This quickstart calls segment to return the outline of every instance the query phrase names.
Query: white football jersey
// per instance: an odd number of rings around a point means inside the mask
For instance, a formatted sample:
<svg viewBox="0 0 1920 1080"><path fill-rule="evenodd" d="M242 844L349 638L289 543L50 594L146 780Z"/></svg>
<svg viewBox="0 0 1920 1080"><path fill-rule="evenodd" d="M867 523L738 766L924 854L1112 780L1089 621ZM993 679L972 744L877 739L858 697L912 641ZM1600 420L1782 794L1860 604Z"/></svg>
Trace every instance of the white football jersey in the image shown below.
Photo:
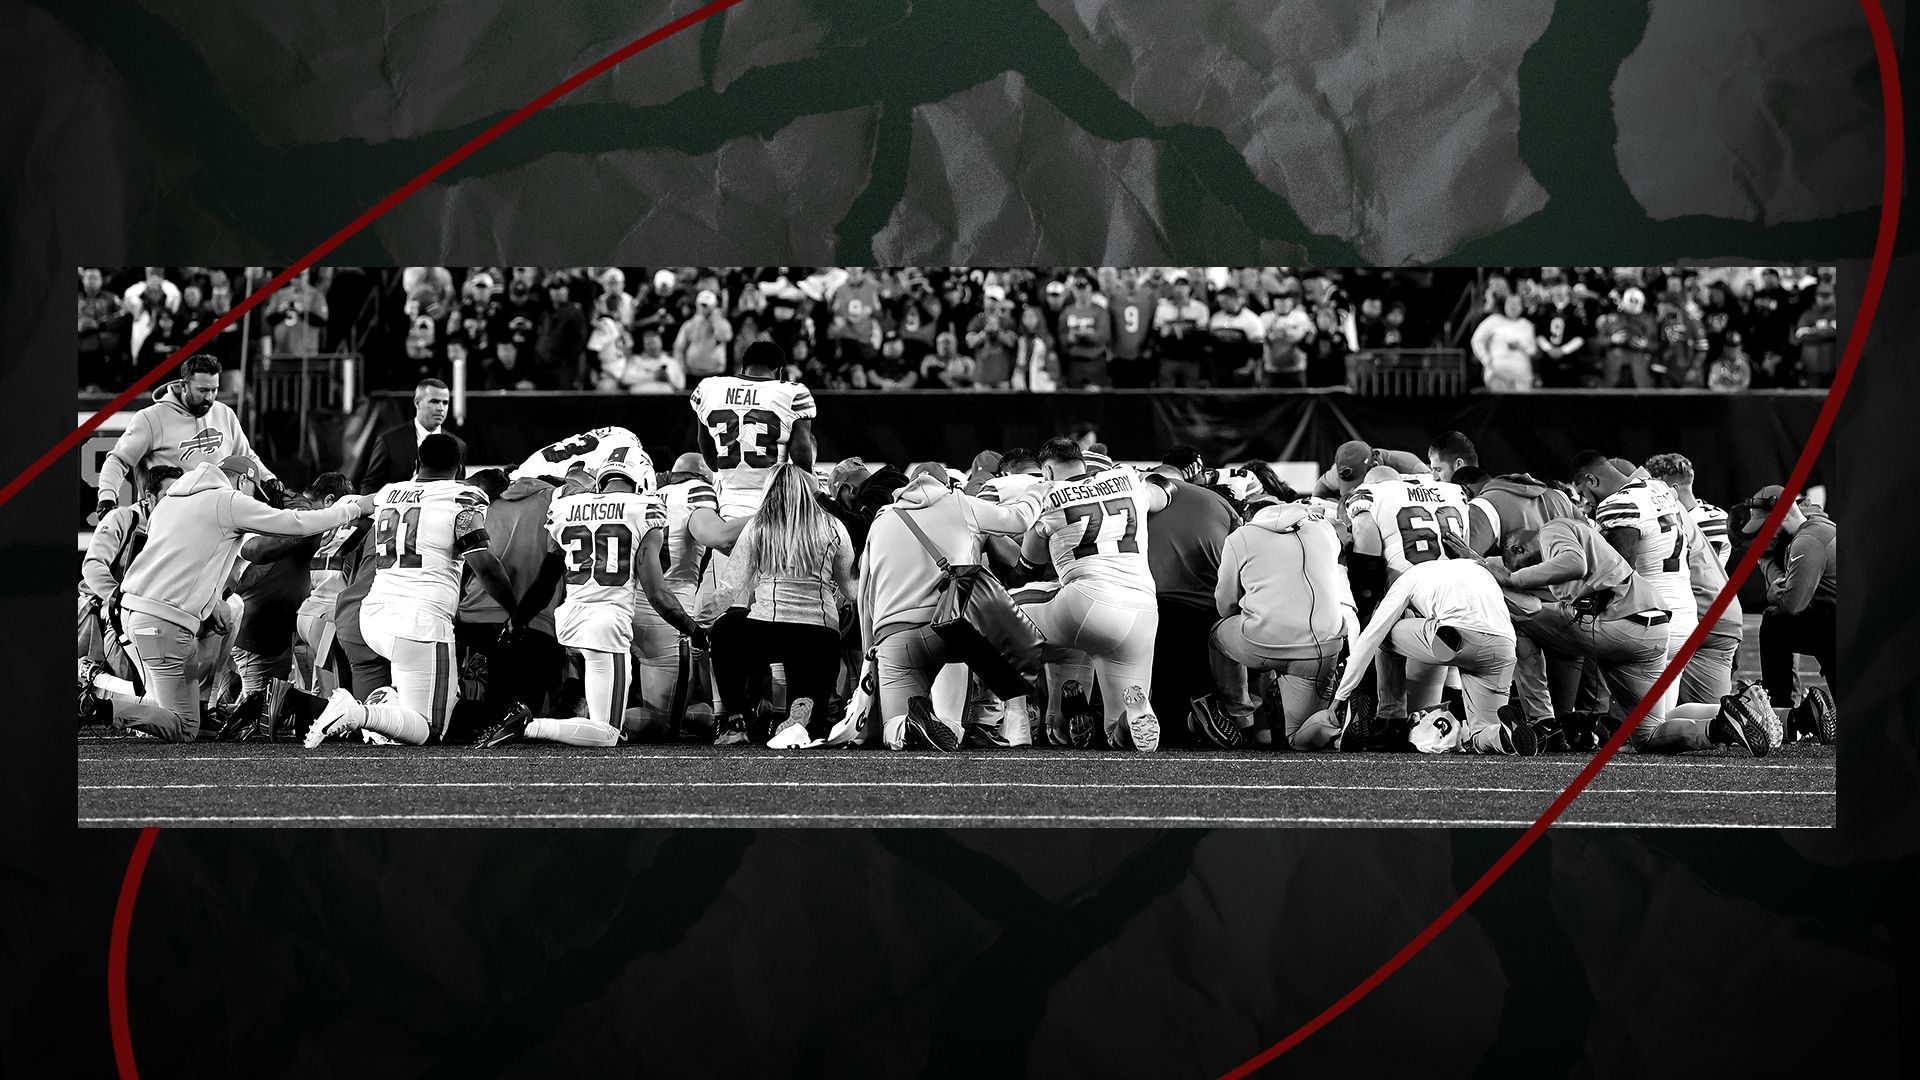
<svg viewBox="0 0 1920 1080"><path fill-rule="evenodd" d="M635 477L645 491L651 488L654 482L652 464L634 433L622 426L592 429L549 445L533 453L514 472L514 477L539 476L560 482L573 467L580 466L596 476L600 467L617 454L645 474Z"/></svg>
<svg viewBox="0 0 1920 1080"><path fill-rule="evenodd" d="M1729 515L1725 510L1706 502L1697 500L1694 506L1687 510L1687 514L1699 527L1709 547L1723 569L1728 565L1732 549L1728 528Z"/></svg>
<svg viewBox="0 0 1920 1080"><path fill-rule="evenodd" d="M1448 556L1440 538L1443 530L1465 544L1468 539L1468 505L1464 490L1455 484L1435 480L1428 476L1407 474L1395 480L1378 481L1358 486L1346 502L1347 519L1352 523L1362 513L1369 515L1380 536L1381 550L1391 580L1415 565Z"/></svg>
<svg viewBox="0 0 1920 1080"><path fill-rule="evenodd" d="M773 380L718 375L701 381L689 398L698 421L711 434L717 454L715 465L723 517L732 518L751 515L761 505L766 480L773 469L788 460L788 445L795 422L818 415L814 400L807 386Z"/></svg>
<svg viewBox="0 0 1920 1080"><path fill-rule="evenodd" d="M551 548L562 552L566 569L564 598L554 613L558 639L563 646L624 653L630 648L637 581L636 567L647 532L668 527L665 510L658 497L645 492L588 492L552 500L546 524Z"/></svg>
<svg viewBox="0 0 1920 1080"><path fill-rule="evenodd" d="M978 497L987 502L999 504L1012 502L1045 482L1044 478L1038 474L1022 473L990 478L984 482L978 493Z"/></svg>
<svg viewBox="0 0 1920 1080"><path fill-rule="evenodd" d="M453 479L397 481L382 488L376 495L373 528L375 576L362 609L389 608L388 619L402 619L394 633L419 641L451 641L465 551L485 546L485 511L489 500L480 489Z"/></svg>
<svg viewBox="0 0 1920 1080"><path fill-rule="evenodd" d="M1681 527L1686 512L1669 486L1659 480L1635 479L1600 502L1595 512L1595 521L1603 533L1609 530L1628 528L1638 531L1640 539L1632 568L1652 585L1668 610L1676 612L1694 611L1687 544L1687 530Z"/></svg>
<svg viewBox="0 0 1920 1080"><path fill-rule="evenodd" d="M331 616L338 596L345 586L348 561L342 550L355 533L361 522L356 520L338 526L326 533L320 545L309 559L309 593L299 609L300 614Z"/></svg>
<svg viewBox="0 0 1920 1080"><path fill-rule="evenodd" d="M1051 558L1062 586L1085 582L1098 587L1153 594L1155 588L1147 560L1149 483L1137 470L1122 466L1079 480L1050 482L1040 489L1042 512L1034 527L1048 541Z"/></svg>
<svg viewBox="0 0 1920 1080"><path fill-rule="evenodd" d="M662 487L658 493L666 519L665 551L669 561L664 575L683 606L691 611L700 582L707 549L690 533L690 518L696 509L719 511L718 495L712 484L703 479L695 478Z"/></svg>

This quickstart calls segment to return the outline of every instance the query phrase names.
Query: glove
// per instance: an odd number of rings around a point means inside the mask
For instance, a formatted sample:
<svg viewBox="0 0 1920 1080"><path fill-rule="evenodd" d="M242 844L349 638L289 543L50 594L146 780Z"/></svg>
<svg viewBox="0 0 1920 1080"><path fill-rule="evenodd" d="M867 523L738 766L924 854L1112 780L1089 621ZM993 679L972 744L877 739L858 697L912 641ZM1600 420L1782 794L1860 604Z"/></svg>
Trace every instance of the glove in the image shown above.
<svg viewBox="0 0 1920 1080"><path fill-rule="evenodd" d="M98 501L96 505L94 519L92 523L96 525L101 521L117 507L117 499L103 495Z"/></svg>
<svg viewBox="0 0 1920 1080"><path fill-rule="evenodd" d="M284 484L275 477L265 477L258 482L261 500L274 508L283 508L286 504L289 494Z"/></svg>

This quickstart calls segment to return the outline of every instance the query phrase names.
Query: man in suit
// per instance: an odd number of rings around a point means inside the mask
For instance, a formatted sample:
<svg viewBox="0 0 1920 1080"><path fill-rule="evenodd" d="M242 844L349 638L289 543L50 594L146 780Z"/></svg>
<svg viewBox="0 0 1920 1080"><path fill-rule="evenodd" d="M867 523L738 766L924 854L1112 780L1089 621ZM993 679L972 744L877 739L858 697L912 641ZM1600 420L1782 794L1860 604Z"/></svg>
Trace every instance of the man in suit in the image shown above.
<svg viewBox="0 0 1920 1080"><path fill-rule="evenodd" d="M415 415L411 422L380 432L370 447L362 467L358 490L364 494L375 493L388 483L412 478L415 470L418 444L430 434L445 433L459 444L463 463L466 455L465 441L443 428L450 409L451 396L447 385L439 379L428 378L419 383L414 394ZM464 465L456 478L464 479Z"/></svg>

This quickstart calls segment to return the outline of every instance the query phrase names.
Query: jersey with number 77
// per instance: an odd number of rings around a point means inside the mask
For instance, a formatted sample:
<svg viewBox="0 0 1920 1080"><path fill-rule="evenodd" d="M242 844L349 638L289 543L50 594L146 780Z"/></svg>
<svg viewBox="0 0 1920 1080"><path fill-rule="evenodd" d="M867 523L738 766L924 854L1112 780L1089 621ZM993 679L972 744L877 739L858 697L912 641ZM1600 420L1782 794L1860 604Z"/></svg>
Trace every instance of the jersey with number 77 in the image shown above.
<svg viewBox="0 0 1920 1080"><path fill-rule="evenodd" d="M720 485L720 514L728 519L752 514L760 506L767 478L773 469L787 460L789 441L796 421L815 417L818 409L807 386L761 378L717 376L702 380L689 397L694 413L713 440L716 456L714 467Z"/></svg>
<svg viewBox="0 0 1920 1080"><path fill-rule="evenodd" d="M1442 541L1442 532L1455 537L1464 545L1468 540L1468 504L1463 490L1457 485L1418 475L1403 475L1396 479L1372 481L1356 488L1347 503L1348 520L1353 524L1355 550L1364 554L1380 554L1385 561L1390 582L1414 565L1448 557ZM1378 537L1379 551L1369 550L1374 537L1368 531L1369 520Z"/></svg>
<svg viewBox="0 0 1920 1080"><path fill-rule="evenodd" d="M1082 479L1048 483L1040 492L1042 512L1033 529L1047 540L1050 557L1062 586L1083 582L1098 588L1143 592L1152 597L1155 587L1147 559L1148 515L1157 504L1152 484L1133 468L1123 466Z"/></svg>

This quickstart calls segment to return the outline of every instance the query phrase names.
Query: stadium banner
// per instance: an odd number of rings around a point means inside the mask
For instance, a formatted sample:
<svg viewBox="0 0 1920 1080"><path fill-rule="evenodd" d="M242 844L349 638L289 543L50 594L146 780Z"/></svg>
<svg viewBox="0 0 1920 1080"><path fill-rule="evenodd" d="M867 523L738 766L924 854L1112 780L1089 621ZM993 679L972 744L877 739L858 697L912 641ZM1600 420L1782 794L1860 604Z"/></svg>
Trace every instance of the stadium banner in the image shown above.
<svg viewBox="0 0 1920 1080"><path fill-rule="evenodd" d="M947 391L814 391L821 414L816 430L822 462L851 456L898 465L935 460L963 469L978 449L1037 445L1079 422L1092 423L1117 459L1155 459L1165 447L1182 442L1198 447L1209 464L1236 464L1252 459L1325 467L1342 441L1365 436L1374 445L1425 454L1429 438L1456 429L1472 438L1489 470L1550 469L1589 447L1641 461L1654 453L1676 451L1693 459L1700 495L1724 506L1786 475L1821 406L1821 391L1753 391L1737 395L1683 391L1574 391L1447 398L1373 398L1336 391L1235 390L1121 390L1073 394ZM469 394L467 423L457 430L468 443L470 465L518 464L533 449L594 426L619 425L635 431L659 466L695 442L695 420L683 396L549 392ZM412 412L410 393L377 394L363 407L376 413L350 426L361 432L406 423ZM1840 496L1831 450L1811 478L1810 488L1826 487L1828 508L1837 508ZM354 455L344 443L328 447L337 457L323 468L351 467Z"/></svg>

